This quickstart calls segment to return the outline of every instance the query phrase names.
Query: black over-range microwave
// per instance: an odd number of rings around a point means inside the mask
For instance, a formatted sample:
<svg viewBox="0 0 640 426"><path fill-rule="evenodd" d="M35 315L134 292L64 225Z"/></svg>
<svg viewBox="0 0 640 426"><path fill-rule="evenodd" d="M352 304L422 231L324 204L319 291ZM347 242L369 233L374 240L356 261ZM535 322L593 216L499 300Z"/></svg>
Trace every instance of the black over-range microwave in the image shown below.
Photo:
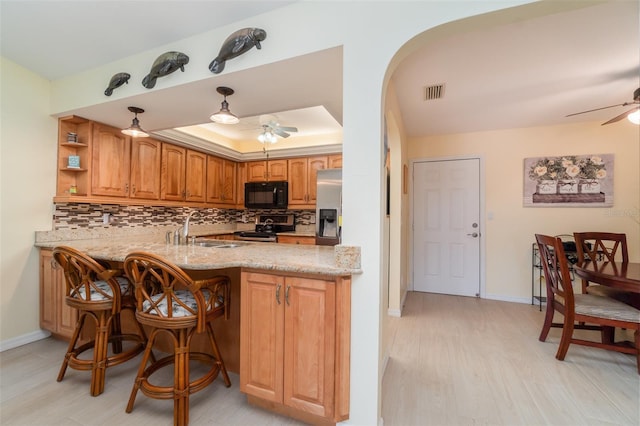
<svg viewBox="0 0 640 426"><path fill-rule="evenodd" d="M251 182L245 183L245 208L266 209L286 209L288 204L288 182L284 181L275 181L271 182Z"/></svg>

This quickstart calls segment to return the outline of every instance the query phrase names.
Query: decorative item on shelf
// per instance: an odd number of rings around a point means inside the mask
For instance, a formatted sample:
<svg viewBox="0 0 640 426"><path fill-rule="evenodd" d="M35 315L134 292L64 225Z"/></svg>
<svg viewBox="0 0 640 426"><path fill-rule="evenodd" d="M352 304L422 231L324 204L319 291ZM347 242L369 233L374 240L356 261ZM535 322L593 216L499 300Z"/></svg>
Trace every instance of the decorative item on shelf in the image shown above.
<svg viewBox="0 0 640 426"><path fill-rule="evenodd" d="M147 137L150 135L140 127L139 122L137 118L137 114L144 113L144 109L136 107L131 106L127 109L135 114L134 118L130 127L125 129L121 130L122 133L133 137Z"/></svg>
<svg viewBox="0 0 640 426"><path fill-rule="evenodd" d="M210 71L217 74L223 71L225 67L226 61L234 58L248 51L254 46L258 49L262 49L260 42L265 40L267 35L265 30L258 28L244 28L232 33L224 42L216 58L210 63L209 68Z"/></svg>
<svg viewBox="0 0 640 426"><path fill-rule="evenodd" d="M217 87L217 92L223 95L224 99L221 105L221 109L217 112L211 115L210 118L214 122L222 124L236 124L240 121L237 116L230 112L228 103L225 98L235 93L233 89L226 87Z"/></svg>
<svg viewBox="0 0 640 426"><path fill-rule="evenodd" d="M70 143L77 143L78 141L78 137L77 133L72 132L68 132L67 135L67 142Z"/></svg>
<svg viewBox="0 0 640 426"><path fill-rule="evenodd" d="M69 191L70 194L77 194L78 190L77 192L77 186L75 185L71 185Z"/></svg>
<svg viewBox="0 0 640 426"><path fill-rule="evenodd" d="M107 88L104 93L107 96L112 96L113 90L121 86L126 83L127 85L130 78L130 74L123 72L112 75L109 83Z"/></svg>
<svg viewBox="0 0 640 426"><path fill-rule="evenodd" d="M78 169L80 168L80 157L76 155L69 155L68 158L68 163L67 168Z"/></svg>
<svg viewBox="0 0 640 426"><path fill-rule="evenodd" d="M150 89L155 87L157 78L166 76L174 72L179 69L184 73L184 67L189 61L189 57L183 53L174 51L170 51L159 56L154 62L148 75L144 77L142 84L145 88Z"/></svg>

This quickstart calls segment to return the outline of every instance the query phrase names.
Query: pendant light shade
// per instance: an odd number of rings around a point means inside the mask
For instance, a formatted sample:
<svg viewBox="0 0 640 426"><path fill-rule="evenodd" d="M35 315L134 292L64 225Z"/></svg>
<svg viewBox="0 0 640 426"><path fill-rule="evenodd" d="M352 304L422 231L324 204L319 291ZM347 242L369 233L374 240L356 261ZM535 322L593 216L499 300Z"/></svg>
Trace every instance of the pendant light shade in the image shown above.
<svg viewBox="0 0 640 426"><path fill-rule="evenodd" d="M229 106L226 97L231 95L235 92L233 89L226 87L218 87L217 92L223 95L224 99L221 105L221 110L211 115L210 118L214 122L222 124L237 124L239 121L238 117L229 111Z"/></svg>
<svg viewBox="0 0 640 426"><path fill-rule="evenodd" d="M638 125L640 125L640 109L637 109L636 111L628 115L627 118L631 123Z"/></svg>
<svg viewBox="0 0 640 426"><path fill-rule="evenodd" d="M131 106L127 109L135 114L134 118L130 127L122 130L121 133L134 137L149 137L149 134L140 127L139 122L137 115L139 113L143 113L144 109L136 107Z"/></svg>

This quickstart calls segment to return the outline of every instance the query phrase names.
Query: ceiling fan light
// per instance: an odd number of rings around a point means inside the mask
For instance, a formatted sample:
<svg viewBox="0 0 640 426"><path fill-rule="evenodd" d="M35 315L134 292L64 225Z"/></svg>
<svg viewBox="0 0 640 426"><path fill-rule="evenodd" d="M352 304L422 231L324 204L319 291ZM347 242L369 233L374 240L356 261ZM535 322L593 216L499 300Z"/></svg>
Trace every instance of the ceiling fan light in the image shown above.
<svg viewBox="0 0 640 426"><path fill-rule="evenodd" d="M139 122L137 115L139 113L143 113L144 111L143 109L135 107L129 107L128 109L135 114L134 118L130 127L120 130L124 134L133 137L149 137L149 134L140 127Z"/></svg>
<svg viewBox="0 0 640 426"><path fill-rule="evenodd" d="M627 118L630 122L636 125L640 125L640 109L639 109L634 112L628 115Z"/></svg>

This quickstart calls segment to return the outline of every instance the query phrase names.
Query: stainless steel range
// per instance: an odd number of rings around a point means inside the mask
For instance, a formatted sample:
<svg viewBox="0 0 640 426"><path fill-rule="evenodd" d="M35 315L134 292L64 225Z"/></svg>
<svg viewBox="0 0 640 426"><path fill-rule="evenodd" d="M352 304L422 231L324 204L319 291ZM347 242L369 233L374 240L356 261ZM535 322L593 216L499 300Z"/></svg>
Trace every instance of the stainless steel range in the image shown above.
<svg viewBox="0 0 640 426"><path fill-rule="evenodd" d="M293 214L263 214L256 216L255 229L254 231L239 231L235 233L236 239L240 240L249 241L277 242L277 232L290 232L295 231L295 218Z"/></svg>

